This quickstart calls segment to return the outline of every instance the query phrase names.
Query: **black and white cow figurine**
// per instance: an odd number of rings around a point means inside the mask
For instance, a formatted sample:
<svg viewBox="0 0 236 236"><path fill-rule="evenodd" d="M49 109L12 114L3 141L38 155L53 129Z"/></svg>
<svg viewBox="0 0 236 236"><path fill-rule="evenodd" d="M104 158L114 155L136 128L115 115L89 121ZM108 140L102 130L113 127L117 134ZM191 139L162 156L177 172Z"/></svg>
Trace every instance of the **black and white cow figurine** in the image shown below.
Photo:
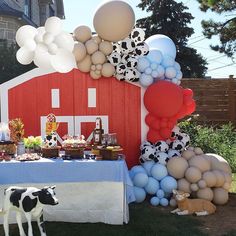
<svg viewBox="0 0 236 236"><path fill-rule="evenodd" d="M45 228L43 218L43 205L58 205L58 200L55 196L55 191L54 193L55 186L49 187L45 187L40 189L33 187L17 187L13 186L6 189L4 193L4 200L2 212L4 215L4 228L5 236L9 236L9 225L8 220L10 211L12 210L16 211L16 219L19 229L20 236L26 236L22 224L21 213L25 214L28 224L28 236L33 236L32 227L31 223L32 217L36 218L41 235L42 236L46 236Z"/></svg>

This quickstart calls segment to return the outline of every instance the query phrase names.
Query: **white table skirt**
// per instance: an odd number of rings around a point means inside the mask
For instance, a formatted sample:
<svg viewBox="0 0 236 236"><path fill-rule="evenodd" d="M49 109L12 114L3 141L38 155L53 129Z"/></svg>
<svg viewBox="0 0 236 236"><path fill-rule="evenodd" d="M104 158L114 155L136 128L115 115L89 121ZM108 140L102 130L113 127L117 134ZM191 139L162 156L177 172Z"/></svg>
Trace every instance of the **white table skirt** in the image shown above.
<svg viewBox="0 0 236 236"><path fill-rule="evenodd" d="M86 183L58 183L55 190L56 196L59 200L59 204L55 206L44 206L44 220L48 221L77 222L91 222L89 223L101 222L109 224L123 224L123 222L128 223L129 219L129 215L128 206L126 202L124 184L117 182L90 182ZM32 186L40 188L46 186L53 185L54 183L49 183L45 184L18 184L15 186ZM16 223L15 212L11 212L9 223ZM3 189L9 187L1 185L0 202L3 203ZM3 224L3 217L0 217L0 223Z"/></svg>

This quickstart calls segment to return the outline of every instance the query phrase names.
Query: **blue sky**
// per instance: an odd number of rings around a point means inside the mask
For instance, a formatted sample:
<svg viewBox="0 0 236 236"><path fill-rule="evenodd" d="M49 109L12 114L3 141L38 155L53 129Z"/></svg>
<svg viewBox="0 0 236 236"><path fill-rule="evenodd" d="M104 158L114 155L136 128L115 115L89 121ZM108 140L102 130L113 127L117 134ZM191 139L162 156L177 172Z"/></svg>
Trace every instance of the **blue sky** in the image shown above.
<svg viewBox="0 0 236 236"><path fill-rule="evenodd" d="M201 20L206 19L213 18L216 20L223 20L227 19L228 15L220 16L211 12L204 13L199 10L199 3L195 0L177 0L177 2L182 2L190 9L188 10L195 18L191 24L195 32L189 40L189 46L193 47L207 59L208 63L208 70L207 75L216 78L224 78L229 76L227 75L234 74L236 78L236 64L230 66L226 66L233 63L231 60L222 54L217 53L210 49L210 44L215 44L218 40L216 36L214 39L208 40L202 35ZM77 26L82 25L87 25L93 29L93 17L97 7L105 0L65 0L64 3L66 19L64 21L64 29L67 31L72 32ZM126 0L133 8L137 19L144 17L148 14L136 7L141 0Z"/></svg>

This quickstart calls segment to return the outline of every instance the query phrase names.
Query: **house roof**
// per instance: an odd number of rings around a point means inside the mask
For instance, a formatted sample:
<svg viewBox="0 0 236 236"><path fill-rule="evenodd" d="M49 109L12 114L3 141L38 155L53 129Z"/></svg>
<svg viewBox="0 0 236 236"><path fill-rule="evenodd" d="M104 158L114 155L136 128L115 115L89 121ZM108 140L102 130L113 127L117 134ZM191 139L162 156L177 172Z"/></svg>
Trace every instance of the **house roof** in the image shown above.
<svg viewBox="0 0 236 236"><path fill-rule="evenodd" d="M24 22L33 26L37 26L34 22L29 19L24 13L24 12L17 10L9 6L4 0L0 0L0 15L12 16L13 17L21 18Z"/></svg>

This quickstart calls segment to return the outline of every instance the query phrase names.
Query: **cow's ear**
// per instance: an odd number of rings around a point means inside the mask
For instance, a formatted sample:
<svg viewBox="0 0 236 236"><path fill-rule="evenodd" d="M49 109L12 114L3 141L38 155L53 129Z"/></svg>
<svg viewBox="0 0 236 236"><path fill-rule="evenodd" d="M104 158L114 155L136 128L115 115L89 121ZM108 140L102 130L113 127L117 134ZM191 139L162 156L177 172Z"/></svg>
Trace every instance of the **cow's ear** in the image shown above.
<svg viewBox="0 0 236 236"><path fill-rule="evenodd" d="M56 188L56 185L54 185L49 188L54 189Z"/></svg>
<svg viewBox="0 0 236 236"><path fill-rule="evenodd" d="M37 192L33 192L32 195L35 196L39 196L40 192L41 191L35 191Z"/></svg>

